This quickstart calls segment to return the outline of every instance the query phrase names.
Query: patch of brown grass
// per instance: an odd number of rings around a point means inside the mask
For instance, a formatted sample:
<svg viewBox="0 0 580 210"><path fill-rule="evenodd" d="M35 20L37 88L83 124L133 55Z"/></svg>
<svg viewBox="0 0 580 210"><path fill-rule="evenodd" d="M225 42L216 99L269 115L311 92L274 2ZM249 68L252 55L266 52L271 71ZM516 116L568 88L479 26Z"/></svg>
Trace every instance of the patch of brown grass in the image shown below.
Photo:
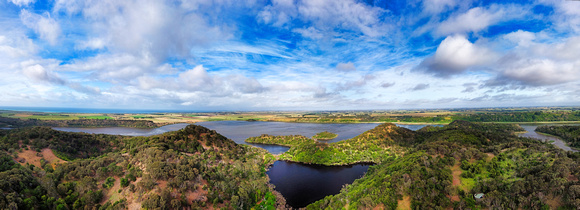
<svg viewBox="0 0 580 210"><path fill-rule="evenodd" d="M42 156L38 156L36 151L32 150L28 147L30 149L26 150L22 150L24 151L20 153L18 153L18 158L14 159L23 166L27 163L28 163L35 166L40 168L41 164L40 160L44 158L45 160L49 162L53 169L54 167L55 169L56 164L66 163L68 161L65 161L57 157L50 148L46 148L41 150L40 154ZM19 161L24 160L24 163Z"/></svg>
<svg viewBox="0 0 580 210"><path fill-rule="evenodd" d="M207 181L203 180L202 181L202 185L199 185L195 191L193 192L187 192L186 197L188 204L193 204L194 201L207 201L207 196L206 198L207 192L205 189L204 191L202 186L206 186L208 185Z"/></svg>
<svg viewBox="0 0 580 210"><path fill-rule="evenodd" d="M411 207L410 196L406 195L404 195L402 200L398 200L397 209L400 210L407 210L411 209Z"/></svg>
<svg viewBox="0 0 580 210"><path fill-rule="evenodd" d="M462 174L462 170L460 169L460 165L461 164L457 163L451 168L452 172L453 179L452 182L452 186L457 186L461 185L460 175Z"/></svg>
<svg viewBox="0 0 580 210"><path fill-rule="evenodd" d="M562 206L561 196L559 196L555 197L551 195L547 197L546 202L550 207L550 209L556 209L561 206Z"/></svg>
<svg viewBox="0 0 580 210"><path fill-rule="evenodd" d="M107 201L111 201L111 203L113 203L118 200L119 200L118 190L120 189L120 181L119 177L114 177L115 181L113 187L110 188L103 197L101 204L103 204L107 202ZM116 194L117 194L117 196L113 196Z"/></svg>

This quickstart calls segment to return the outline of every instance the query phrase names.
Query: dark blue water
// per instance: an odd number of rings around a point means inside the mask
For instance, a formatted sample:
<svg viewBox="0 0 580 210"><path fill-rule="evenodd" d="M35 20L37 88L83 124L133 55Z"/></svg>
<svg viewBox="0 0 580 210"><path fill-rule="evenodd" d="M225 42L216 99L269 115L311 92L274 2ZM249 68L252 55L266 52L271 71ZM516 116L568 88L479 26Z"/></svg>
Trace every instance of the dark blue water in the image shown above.
<svg viewBox="0 0 580 210"><path fill-rule="evenodd" d="M270 179L270 182L276 186L275 189L283 195L289 205L295 208L300 208L330 195L338 194L344 184L350 184L355 180L363 176L368 169L370 165L359 164L348 166L330 166L310 165L298 163L294 163L283 161L276 161L267 173Z"/></svg>

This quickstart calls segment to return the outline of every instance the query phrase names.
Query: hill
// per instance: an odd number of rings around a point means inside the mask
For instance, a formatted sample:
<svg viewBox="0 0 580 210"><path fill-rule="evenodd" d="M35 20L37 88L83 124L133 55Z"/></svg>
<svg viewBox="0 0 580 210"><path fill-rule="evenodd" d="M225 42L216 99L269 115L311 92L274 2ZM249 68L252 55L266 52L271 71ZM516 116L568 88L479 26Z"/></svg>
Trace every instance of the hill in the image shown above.
<svg viewBox="0 0 580 210"><path fill-rule="evenodd" d="M272 208L278 205L283 207L285 202L271 190L264 172L266 167L273 162L273 156L261 149L236 144L216 132L200 126L191 125L182 130L149 137L128 137L61 132L44 127L37 127L0 131L1 145L0 157L3 161L0 167L0 209L15 208L66 209L88 208L109 209L144 208L155 208L176 209L185 207L218 208ZM33 150L50 148L56 153L68 157L70 161L52 165L46 159L40 168L33 165L19 166L12 158L29 145Z"/></svg>

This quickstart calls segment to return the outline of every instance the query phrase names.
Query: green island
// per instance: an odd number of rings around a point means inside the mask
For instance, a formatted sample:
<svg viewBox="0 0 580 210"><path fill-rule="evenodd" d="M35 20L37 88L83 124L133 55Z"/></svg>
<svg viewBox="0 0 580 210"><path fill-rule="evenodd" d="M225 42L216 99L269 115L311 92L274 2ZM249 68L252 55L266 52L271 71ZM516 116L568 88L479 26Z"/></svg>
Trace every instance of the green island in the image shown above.
<svg viewBox="0 0 580 210"><path fill-rule="evenodd" d="M327 131L323 131L323 132L318 133L312 137L312 139L319 140L330 140L335 138L338 137L338 134L335 134Z"/></svg>
<svg viewBox="0 0 580 210"><path fill-rule="evenodd" d="M302 144L311 144L315 142L314 140L304 136L299 135L279 136L274 136L266 134L262 134L261 136L257 137L250 137L244 141L250 143L267 144L285 146L296 146Z"/></svg>
<svg viewBox="0 0 580 210"><path fill-rule="evenodd" d="M544 125L546 126L538 126L535 131L552 135L557 136L564 140L565 141L572 147L578 149L580 148L580 126L576 125L577 126L571 125L549 126Z"/></svg>

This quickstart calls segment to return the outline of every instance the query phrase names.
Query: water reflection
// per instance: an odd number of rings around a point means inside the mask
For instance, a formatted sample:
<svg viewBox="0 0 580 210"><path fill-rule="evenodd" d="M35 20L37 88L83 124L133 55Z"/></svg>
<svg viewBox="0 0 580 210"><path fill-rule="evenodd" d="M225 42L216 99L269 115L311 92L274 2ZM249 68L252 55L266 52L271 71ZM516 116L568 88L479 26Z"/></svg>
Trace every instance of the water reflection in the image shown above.
<svg viewBox="0 0 580 210"><path fill-rule="evenodd" d="M107 134L114 135L137 136L150 136L155 135L162 134L166 132L179 130L185 127L190 124L184 123L180 123L178 124L173 124L164 126L157 128L139 128L117 127L90 128L82 127L53 127L54 131L55 130L70 132L82 132L94 134Z"/></svg>
<svg viewBox="0 0 580 210"><path fill-rule="evenodd" d="M355 180L363 176L368 169L370 165L366 164L359 164L347 166L329 166L311 165L281 161L276 161L267 173L271 181L270 182L276 186L275 189L281 193L286 198L287 204L295 208L300 208L323 198L329 195L338 194L343 185L352 183Z"/></svg>
<svg viewBox="0 0 580 210"><path fill-rule="evenodd" d="M557 137L553 136L544 135L536 132L535 130L539 125L528 124L528 125L525 124L519 125L527 131L524 133L519 133L518 136L532 138L539 139L545 141L553 141L552 145L553 144L557 147L562 149L566 151L573 151L577 152L577 150L575 150L569 147L564 141ZM559 125L569 125L567 124L556 124ZM548 125L554 125L552 124L545 124ZM573 124L576 125L578 124Z"/></svg>

